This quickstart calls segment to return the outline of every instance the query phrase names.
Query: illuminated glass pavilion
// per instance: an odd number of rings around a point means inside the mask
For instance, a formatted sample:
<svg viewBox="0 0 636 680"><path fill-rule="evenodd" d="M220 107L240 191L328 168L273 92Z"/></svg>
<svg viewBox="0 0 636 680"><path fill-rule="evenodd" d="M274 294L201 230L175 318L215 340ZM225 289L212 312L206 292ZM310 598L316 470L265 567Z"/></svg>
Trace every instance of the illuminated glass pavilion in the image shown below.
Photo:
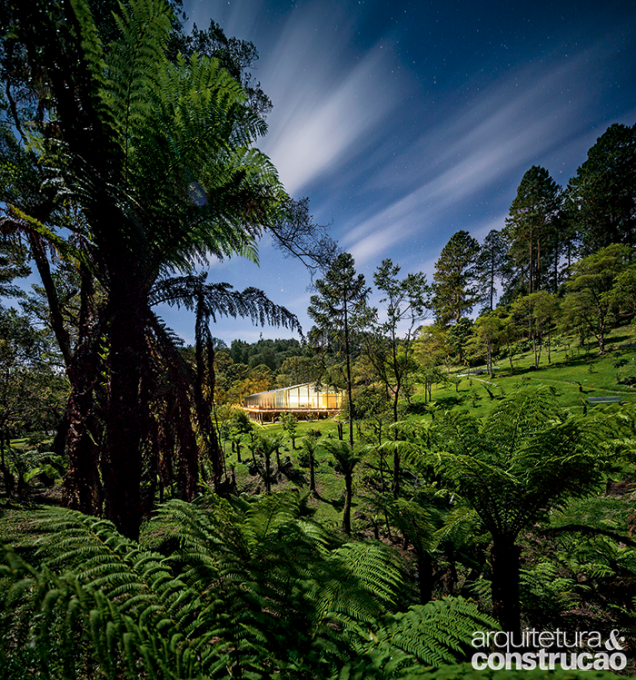
<svg viewBox="0 0 636 680"><path fill-rule="evenodd" d="M298 385L276 389L251 395L245 398L245 408L254 419L261 421L273 420L282 413L293 413L299 417L319 417L338 414L342 407L343 392L335 388L315 383L305 383Z"/></svg>

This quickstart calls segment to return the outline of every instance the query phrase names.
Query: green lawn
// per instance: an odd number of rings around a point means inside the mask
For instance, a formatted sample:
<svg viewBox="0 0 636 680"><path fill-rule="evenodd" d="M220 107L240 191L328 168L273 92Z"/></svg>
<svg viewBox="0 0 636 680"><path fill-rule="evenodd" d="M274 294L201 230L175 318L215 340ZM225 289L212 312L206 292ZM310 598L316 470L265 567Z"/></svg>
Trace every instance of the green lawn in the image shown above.
<svg viewBox="0 0 636 680"><path fill-rule="evenodd" d="M496 363L495 377L490 381L487 374L463 378L458 386L436 386L432 392L433 403L440 409L462 407L479 416L486 415L496 404L498 399L525 386L549 386L555 388L558 401L575 413L582 414L585 406L589 409L608 407L603 405L590 405L588 397L621 396L621 401L636 402L636 388L617 384L617 371L613 364L619 359L626 360L627 364L618 370L621 379L628 375L636 376L636 346L619 349L619 345L634 342L634 338L626 333L622 328L611 334L607 342L607 354L601 357L592 343L587 349L575 347L573 342L567 347L562 345L552 350L550 364L545 348L542 354L539 369L534 370L534 358L531 351L513 358L513 372L507 357ZM421 388L413 398L413 402L424 402L424 394ZM462 368L453 372L459 375L469 369ZM486 386L492 392L494 399L489 396Z"/></svg>

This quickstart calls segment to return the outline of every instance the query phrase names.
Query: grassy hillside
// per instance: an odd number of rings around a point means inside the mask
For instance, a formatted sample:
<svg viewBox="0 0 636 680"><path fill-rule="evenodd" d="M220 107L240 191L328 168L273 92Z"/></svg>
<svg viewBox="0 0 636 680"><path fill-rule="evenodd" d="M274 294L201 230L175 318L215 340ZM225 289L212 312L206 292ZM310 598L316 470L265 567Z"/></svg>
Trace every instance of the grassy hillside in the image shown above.
<svg viewBox="0 0 636 680"><path fill-rule="evenodd" d="M495 377L491 380L486 373L463 377L457 387L438 385L432 391L433 406L443 410L459 407L468 409L476 415L484 415L496 405L496 399L527 385L553 387L560 402L574 413L582 414L585 408L603 408L603 406L594 406L587 400L591 397L619 396L624 402L636 402L636 388L618 384L617 378L621 380L628 376L636 376L636 338L622 328L611 333L607 343L608 351L604 356L598 356L598 349L592 341L582 348L572 339L552 348L549 360L547 350L543 350L538 371L534 367L534 357L531 350L513 358L512 370L508 357L496 363ZM414 404L425 402L423 390L419 389L413 399ZM459 376L465 375L468 369L456 369L452 374ZM614 366L619 362L626 362L620 367Z"/></svg>

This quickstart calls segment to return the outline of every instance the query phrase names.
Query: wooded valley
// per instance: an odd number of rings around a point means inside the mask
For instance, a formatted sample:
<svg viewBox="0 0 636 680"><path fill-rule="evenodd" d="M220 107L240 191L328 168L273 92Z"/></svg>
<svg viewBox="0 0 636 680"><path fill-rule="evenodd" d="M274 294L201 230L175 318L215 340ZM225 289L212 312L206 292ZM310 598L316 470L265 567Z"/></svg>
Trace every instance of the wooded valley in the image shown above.
<svg viewBox="0 0 636 680"><path fill-rule="evenodd" d="M288 196L271 161L257 149L271 103L251 73L257 55L253 44L226 36L217 23L186 33L179 3L160 0L36 0L4 3L1 12L0 179L0 676L8 678L383 678L609 678L636 672L636 524L634 479L636 422L636 126L614 124L597 140L574 178L561 188L543 167L533 166L522 177L504 226L479 240L459 229L440 252L432 279L384 258L369 281L311 214L308 200ZM236 290L208 272L210 257L259 259L258 242L266 236L313 272L309 330L300 328L296 314L255 288ZM475 634L496 630L520 640L523 631L591 632L615 645L599 647L587 671L571 659L593 647L565 642L556 646L562 668L474 666ZM342 394L337 416L281 407L273 423L256 423L244 407L246 396L297 385ZM240 317L296 332L296 338L225 343L214 336L215 323L222 317ZM157 314L162 303L193 312L195 343L188 346ZM537 645L519 644L532 657Z"/></svg>

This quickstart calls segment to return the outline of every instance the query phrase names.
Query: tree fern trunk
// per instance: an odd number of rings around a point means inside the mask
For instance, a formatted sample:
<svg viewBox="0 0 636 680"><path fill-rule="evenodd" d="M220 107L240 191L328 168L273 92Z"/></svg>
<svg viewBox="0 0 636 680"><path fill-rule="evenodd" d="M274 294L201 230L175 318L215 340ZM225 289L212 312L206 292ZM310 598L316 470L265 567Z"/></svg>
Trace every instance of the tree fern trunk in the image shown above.
<svg viewBox="0 0 636 680"><path fill-rule="evenodd" d="M103 492L99 469L99 455L98 444L102 427L95 415L96 402L95 387L100 369L100 362L95 338L100 335L93 326L95 316L93 278L83 264L80 268L81 281L79 325L79 336L76 349L67 362L67 374L72 387L64 418L55 441L56 451L61 455L66 454L69 461L63 484L62 502L64 506L82 511L86 514L97 515L102 512Z"/></svg>
<svg viewBox="0 0 636 680"><path fill-rule="evenodd" d="M139 401L140 381L145 351L144 318L145 306L132 281L130 287L112 285L110 302L112 316L109 330L110 396L104 449L102 457L102 474L105 498L105 514L123 535L138 541L141 518L140 497L141 469L141 425L144 420ZM116 277L116 281L125 282L125 277Z"/></svg>
<svg viewBox="0 0 636 680"><path fill-rule="evenodd" d="M218 439L212 418L215 382L214 361L214 349L205 314L203 296L199 295L196 308L195 341L196 375L194 387L194 395L197 417L197 421L205 443L205 452L212 465L213 488L219 490L223 469L224 457ZM207 376L210 398L206 399L204 395L204 385Z"/></svg>
<svg viewBox="0 0 636 680"><path fill-rule="evenodd" d="M396 499L399 497L400 489L400 458L397 446L396 447L393 456L393 481L392 488L393 494Z"/></svg>
<svg viewBox="0 0 636 680"><path fill-rule="evenodd" d="M271 492L271 451L264 451L265 463L265 477L266 493L268 496Z"/></svg>
<svg viewBox="0 0 636 680"><path fill-rule="evenodd" d="M352 472L345 472L345 499L343 511L343 529L349 536L351 533L351 507L353 490L352 489Z"/></svg>
<svg viewBox="0 0 636 680"><path fill-rule="evenodd" d="M494 537L491 553L492 567L492 598L494 615L503 629L516 635L520 635L519 574L520 568L520 549L511 537Z"/></svg>
<svg viewBox="0 0 636 680"><path fill-rule="evenodd" d="M72 387L65 415L68 424L64 443L69 462L64 478L62 496L62 505L92 515L101 514L103 493L99 470L98 432L102 429L94 414L95 406L95 398L93 392L98 370L98 358L94 349L87 338L81 340L68 368L68 374Z"/></svg>
<svg viewBox="0 0 636 680"><path fill-rule="evenodd" d="M444 547L444 553L449 566L448 569L449 573L448 586L448 595L454 595L459 579L457 571L457 566L455 556L455 551L452 542L448 541Z"/></svg>
<svg viewBox="0 0 636 680"><path fill-rule="evenodd" d="M316 494L315 475L315 467L314 452L310 450L309 454L310 474L310 489L312 493Z"/></svg>
<svg viewBox="0 0 636 680"><path fill-rule="evenodd" d="M5 462L5 441L9 444L9 437L3 426L0 430L0 470L3 476L4 489L7 496L11 497L13 494L15 486L15 481L8 467Z"/></svg>
<svg viewBox="0 0 636 680"><path fill-rule="evenodd" d="M62 505L92 515L100 515L103 499L103 491L99 471L99 453L94 437L99 426L92 413L94 406L92 393L88 391L78 391L74 389L71 394L67 408L69 427L66 439L66 451L69 461L63 484L62 497Z"/></svg>
<svg viewBox="0 0 636 680"><path fill-rule="evenodd" d="M423 605L431 601L433 589L433 569L431 557L428 553L420 549L417 550L418 585L420 596L420 603Z"/></svg>

